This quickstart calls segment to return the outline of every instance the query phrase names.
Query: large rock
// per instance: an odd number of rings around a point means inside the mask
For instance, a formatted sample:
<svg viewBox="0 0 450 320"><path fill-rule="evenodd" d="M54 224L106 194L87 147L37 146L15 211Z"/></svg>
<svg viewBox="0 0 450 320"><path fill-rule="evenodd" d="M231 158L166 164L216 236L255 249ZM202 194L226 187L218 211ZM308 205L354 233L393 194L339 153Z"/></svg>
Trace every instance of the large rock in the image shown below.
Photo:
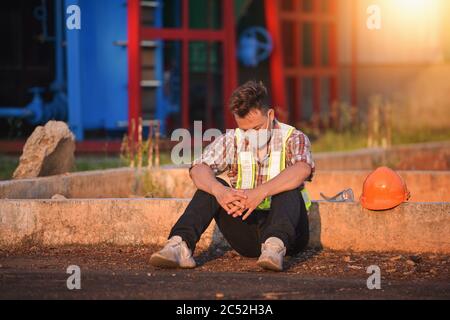
<svg viewBox="0 0 450 320"><path fill-rule="evenodd" d="M18 166L14 173L13 178L18 179L39 177L55 175L69 172L72 168L74 163L75 137L68 127L66 123L57 121L49 121L44 127L38 126L27 140Z"/></svg>

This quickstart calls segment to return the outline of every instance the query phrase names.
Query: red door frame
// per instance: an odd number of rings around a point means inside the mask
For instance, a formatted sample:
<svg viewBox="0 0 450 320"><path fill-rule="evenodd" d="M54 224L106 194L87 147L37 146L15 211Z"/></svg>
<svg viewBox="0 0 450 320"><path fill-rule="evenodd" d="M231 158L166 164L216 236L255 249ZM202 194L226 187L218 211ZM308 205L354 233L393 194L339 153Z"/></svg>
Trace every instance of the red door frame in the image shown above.
<svg viewBox="0 0 450 320"><path fill-rule="evenodd" d="M275 102L283 112L281 113L287 114L286 95L286 78L290 78L294 81L293 104L294 105L293 112L290 116L291 120L295 123L299 121L301 117L302 101L301 92L302 78L307 77L313 77L313 114L320 115L320 110L321 84L320 80L324 77L328 77L331 80L330 85L330 107L337 100L339 91L338 82L337 15L337 0L331 0L330 5L329 12L325 13L321 12L320 1L314 0L313 5L312 12L305 12L301 11L302 0L290 0L291 11L284 10L281 6L281 1L273 0L265 0L267 28L274 39L274 44L275 48L271 58L271 66L272 92ZM313 26L312 47L313 45L313 67L306 67L302 65L302 50L301 46L302 26L304 22L311 22ZM329 66L321 66L321 37L322 33L321 26L325 22L330 24L329 47ZM281 38L281 24L285 21L293 22L294 26L293 35L294 39ZM293 51L293 66L289 67L284 64L283 57L283 40Z"/></svg>
<svg viewBox="0 0 450 320"><path fill-rule="evenodd" d="M133 138L133 140L137 141L138 132L132 127L137 125L139 117L141 117L141 33L141 5L140 0L128 0L128 10L127 14L128 24L128 83L128 98L129 102L128 111L128 135Z"/></svg>
<svg viewBox="0 0 450 320"><path fill-rule="evenodd" d="M222 17L223 25L221 30L199 29L189 29L189 0L182 0L182 28L153 28L141 26L140 21L141 13L140 0L128 0L128 29L129 81L129 130L131 130L131 124L134 118L136 124L141 114L141 71L140 44L142 40L177 40L182 42L182 95L181 99L182 121L183 128L190 128L189 109L189 41L197 40L200 41L218 41L222 43L223 57L223 87L224 107L223 109L226 129L233 127L233 119L227 107L229 97L234 89L237 85L237 66L235 50L235 38L234 5L233 1L227 0L222 0Z"/></svg>
<svg viewBox="0 0 450 320"><path fill-rule="evenodd" d="M283 45L280 28L279 9L278 0L265 0L264 4L265 8L266 26L273 39L273 51L270 58L271 88L272 103L277 113L277 117L280 121L285 122L287 121L287 103L285 91L286 84L285 83L285 74L283 54Z"/></svg>
<svg viewBox="0 0 450 320"><path fill-rule="evenodd" d="M357 108L358 103L357 88L357 78L358 56L358 0L352 0L351 5L352 28L351 37L351 97L351 106Z"/></svg>

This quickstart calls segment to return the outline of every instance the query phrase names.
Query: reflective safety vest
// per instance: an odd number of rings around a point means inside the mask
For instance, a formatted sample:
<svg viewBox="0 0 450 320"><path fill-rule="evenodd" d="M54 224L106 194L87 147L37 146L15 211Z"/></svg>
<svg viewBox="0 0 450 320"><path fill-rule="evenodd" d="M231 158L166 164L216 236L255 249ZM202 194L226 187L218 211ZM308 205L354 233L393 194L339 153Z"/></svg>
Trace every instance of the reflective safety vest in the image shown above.
<svg viewBox="0 0 450 320"><path fill-rule="evenodd" d="M237 157L238 163L238 176L236 186L237 189L253 189L255 185L257 164L251 151L239 150L243 137L243 133L238 127L235 131L235 135L238 148ZM281 130L281 137L274 137L272 134L272 139L278 138L282 138L282 146L281 150L271 150L269 157L269 165L267 177L267 181L277 176L286 166L286 150L287 142L292 133L295 129L294 127L280 123ZM302 188L301 193L307 210L309 210L312 204L306 188ZM266 197L258 207L258 209L265 210L269 210L271 203L271 197Z"/></svg>

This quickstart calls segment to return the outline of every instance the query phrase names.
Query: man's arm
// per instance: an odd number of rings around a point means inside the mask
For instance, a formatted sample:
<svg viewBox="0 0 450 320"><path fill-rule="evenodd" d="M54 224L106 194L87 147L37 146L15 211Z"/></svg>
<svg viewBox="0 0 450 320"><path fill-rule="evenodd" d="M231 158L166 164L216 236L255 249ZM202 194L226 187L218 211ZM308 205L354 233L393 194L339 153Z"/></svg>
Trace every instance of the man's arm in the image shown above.
<svg viewBox="0 0 450 320"><path fill-rule="evenodd" d="M298 162L293 165L280 172L277 176L267 182L262 184L254 189L246 190L247 200L246 205L247 211L243 218L244 221L257 207L266 197L275 195L287 191L292 190L300 186L310 175L312 170L309 164L302 162ZM236 209L232 211L234 217L241 216L245 209Z"/></svg>
<svg viewBox="0 0 450 320"><path fill-rule="evenodd" d="M244 206L241 201L248 199L243 190L236 190L225 186L218 181L215 176L214 173L208 165L204 164L198 164L193 167L190 171L190 175L195 185L198 189L208 193L215 196L220 205L230 214L238 209Z"/></svg>
<svg viewBox="0 0 450 320"><path fill-rule="evenodd" d="M195 185L198 189L206 192L214 196L219 190L220 192L221 187L224 187L215 177L214 173L208 165L202 163L194 166L190 171L190 176Z"/></svg>
<svg viewBox="0 0 450 320"><path fill-rule="evenodd" d="M311 166L304 162L298 162L293 165L280 172L276 177L261 185L256 189L260 188L262 193L265 195L263 199L266 197L275 195L287 191L292 190L298 187L310 176L311 172Z"/></svg>
<svg viewBox="0 0 450 320"><path fill-rule="evenodd" d="M277 176L266 183L261 185L261 192L267 196L272 196L287 191L292 190L298 187L306 180L310 181L311 178L314 171L314 163L312 159L311 148L311 144L309 138L297 129L291 136L288 141L286 151L290 160L290 165L286 163L286 168Z"/></svg>

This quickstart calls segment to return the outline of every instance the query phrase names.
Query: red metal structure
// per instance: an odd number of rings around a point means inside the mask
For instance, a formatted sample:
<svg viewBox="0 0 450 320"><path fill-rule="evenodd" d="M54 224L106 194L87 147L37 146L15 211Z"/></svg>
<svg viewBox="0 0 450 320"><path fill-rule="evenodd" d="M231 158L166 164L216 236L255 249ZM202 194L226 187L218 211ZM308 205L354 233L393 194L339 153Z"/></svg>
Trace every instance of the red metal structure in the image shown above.
<svg viewBox="0 0 450 320"><path fill-rule="evenodd" d="M270 60L271 83L272 87L271 89L272 93L272 103L277 112L277 116L281 121L286 122L288 117L287 110L287 103L285 89L285 74L283 56L283 42L281 38L279 4L277 0L265 0L265 7L266 25L269 32L272 36L274 44L274 48Z"/></svg>
<svg viewBox="0 0 450 320"><path fill-rule="evenodd" d="M130 137L134 133L134 139L137 140L138 131L131 128L138 123L138 120L141 115L141 34L141 5L140 0L128 0L128 59L129 81L129 107L128 112L129 116L128 119L129 123L128 128Z"/></svg>
<svg viewBox="0 0 450 320"><path fill-rule="evenodd" d="M357 12L358 0L352 0L351 6L352 28L352 33L351 42L352 46L351 53L352 58L351 59L351 103L355 108L358 104L357 93L357 75L358 53L358 31L357 33L358 27L358 16Z"/></svg>
<svg viewBox="0 0 450 320"><path fill-rule="evenodd" d="M313 106L313 115L317 117L321 112L322 80L327 78L330 82L328 97L330 107L338 98L338 71L337 48L337 0L324 1L310 0L265 0L266 18L267 27L274 38L274 44L275 48L271 58L272 94L275 105L279 107L282 118L288 118L294 124L302 119L303 104L302 93L305 78L311 78L313 82L312 102ZM312 59L310 64L305 63L304 54L306 48L311 48L310 54ZM307 39L304 38L306 26L312 28L311 37ZM292 106L290 112L286 109L288 104ZM327 37L323 34L327 29ZM286 97L291 101L288 103Z"/></svg>
<svg viewBox="0 0 450 320"><path fill-rule="evenodd" d="M235 37L234 6L233 1L225 0L221 1L222 25L222 29L217 30L207 29L193 29L189 28L189 0L182 0L182 24L181 28L163 28L143 27L141 24L140 0L128 0L129 14L128 12L129 54L129 126L130 130L132 120L136 123L141 114L141 88L140 84L141 80L141 75L140 44L142 40L161 40L165 41L176 40L181 41L182 45L182 66L181 73L182 77L181 84L182 89L181 100L181 109L182 125L185 129L190 127L189 110L189 41L196 41L219 42L222 44L223 64L223 76L224 116L226 128L232 127L233 121L231 114L226 110L227 102L232 92L237 85L237 65L235 51Z"/></svg>

